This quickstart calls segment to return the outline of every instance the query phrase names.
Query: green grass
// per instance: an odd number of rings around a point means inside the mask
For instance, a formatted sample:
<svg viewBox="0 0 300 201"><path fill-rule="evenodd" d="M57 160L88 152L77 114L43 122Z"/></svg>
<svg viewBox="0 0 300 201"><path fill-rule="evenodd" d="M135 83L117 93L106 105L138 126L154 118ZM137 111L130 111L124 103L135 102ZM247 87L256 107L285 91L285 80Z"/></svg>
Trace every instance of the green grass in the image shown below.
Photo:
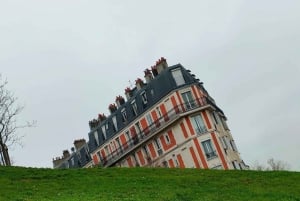
<svg viewBox="0 0 300 201"><path fill-rule="evenodd" d="M242 171L229 171L186 169L170 169L134 168L130 169L126 168L112 168L104 169L100 168L80 169L59 170L11 167L0 167L0 201L47 200L66 200L70 201L101 200L139 200L143 201L150 200L172 201L207 200L228 200L232 201L237 200L284 200L289 201L296 200L300 201L300 173L281 171L276 172Z"/></svg>

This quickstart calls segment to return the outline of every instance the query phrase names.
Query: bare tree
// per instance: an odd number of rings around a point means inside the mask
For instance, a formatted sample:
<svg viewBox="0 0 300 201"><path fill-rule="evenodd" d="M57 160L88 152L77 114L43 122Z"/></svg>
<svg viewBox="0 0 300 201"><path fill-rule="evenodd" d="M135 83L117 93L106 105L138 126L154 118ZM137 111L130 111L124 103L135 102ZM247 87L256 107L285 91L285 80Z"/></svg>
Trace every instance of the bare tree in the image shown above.
<svg viewBox="0 0 300 201"><path fill-rule="evenodd" d="M282 170L289 170L290 168L289 164L286 163L286 162L279 160L275 160L274 158L270 158L267 162L271 169L271 170L275 171Z"/></svg>
<svg viewBox="0 0 300 201"><path fill-rule="evenodd" d="M258 161L255 161L251 169L261 171L274 171L285 170L289 170L290 168L289 164L283 161L279 160L275 160L274 158L271 158L267 160L267 164L269 164L266 166L262 164L258 163Z"/></svg>
<svg viewBox="0 0 300 201"><path fill-rule="evenodd" d="M18 134L17 131L18 129L28 127L32 127L34 124L34 122L31 123L29 122L21 125L17 123L17 117L22 111L24 107L17 104L17 99L12 92L6 89L7 81L2 79L1 74L0 75L0 165L7 166L11 166L11 160L9 154L9 148L13 145L20 144L23 136Z"/></svg>
<svg viewBox="0 0 300 201"><path fill-rule="evenodd" d="M267 168L262 164L261 164L257 161L255 161L253 165L251 167L252 170L256 170L261 171L267 170Z"/></svg>

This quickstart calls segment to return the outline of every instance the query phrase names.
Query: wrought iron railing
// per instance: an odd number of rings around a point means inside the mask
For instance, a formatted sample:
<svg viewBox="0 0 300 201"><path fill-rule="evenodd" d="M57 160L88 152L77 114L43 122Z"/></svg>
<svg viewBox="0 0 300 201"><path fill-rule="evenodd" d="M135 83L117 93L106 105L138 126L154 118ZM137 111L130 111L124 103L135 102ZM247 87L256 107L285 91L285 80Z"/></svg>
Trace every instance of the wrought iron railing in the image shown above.
<svg viewBox="0 0 300 201"><path fill-rule="evenodd" d="M171 122L177 118L179 118L180 114L193 110L197 108L202 107L208 104L207 98L204 97L199 99L195 99L186 103L181 104L177 105L162 116L140 132L136 133L131 139L129 139L122 145L104 157L100 157L100 165L105 167L113 165L128 153L137 147L137 145L147 141L150 138L160 129L161 129L167 124ZM202 133L205 131L201 129L201 132L198 133Z"/></svg>

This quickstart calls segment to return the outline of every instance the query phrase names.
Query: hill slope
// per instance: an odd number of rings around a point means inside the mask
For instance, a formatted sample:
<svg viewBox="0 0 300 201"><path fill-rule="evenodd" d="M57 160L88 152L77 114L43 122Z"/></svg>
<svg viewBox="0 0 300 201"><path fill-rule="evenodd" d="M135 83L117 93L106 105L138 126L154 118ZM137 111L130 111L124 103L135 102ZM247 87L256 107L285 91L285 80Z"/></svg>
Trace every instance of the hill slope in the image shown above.
<svg viewBox="0 0 300 201"><path fill-rule="evenodd" d="M168 169L134 168L130 169L122 168L115 168L103 169L99 168L59 170L12 167L0 167L0 201L11 200L81 200L155 200L169 201L180 200L276 200L300 200L300 173L294 172L267 172L245 171L228 171L208 170L186 169Z"/></svg>

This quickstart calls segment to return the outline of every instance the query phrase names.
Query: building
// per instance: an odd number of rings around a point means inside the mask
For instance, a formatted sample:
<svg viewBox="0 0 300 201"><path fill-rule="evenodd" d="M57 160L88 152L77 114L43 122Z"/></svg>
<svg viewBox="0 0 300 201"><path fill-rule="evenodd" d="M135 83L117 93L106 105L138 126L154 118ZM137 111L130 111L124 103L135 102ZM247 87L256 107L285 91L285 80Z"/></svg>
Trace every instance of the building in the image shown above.
<svg viewBox="0 0 300 201"><path fill-rule="evenodd" d="M88 166L92 166L88 163L91 163L91 158L90 156L88 144L87 144L85 139L79 139L74 141L74 147L71 148L71 154L68 149L63 151L63 155L61 157L57 157L53 159L53 167L56 168L76 168Z"/></svg>
<svg viewBox="0 0 300 201"><path fill-rule="evenodd" d="M241 159L232 136L226 122L226 117L224 113L216 104L214 100L203 87L203 83L180 64L169 66L163 57L150 69L146 69L144 72L145 83L141 78L136 79L134 88L125 88L126 101L122 96L117 96L115 102L109 105L110 115L99 114L98 118L89 122L90 130L89 135L88 150L92 161L87 161L78 167L100 166L107 167L115 166L124 167L164 167L228 169L247 169L247 167ZM66 161L70 161L69 157Z"/></svg>

